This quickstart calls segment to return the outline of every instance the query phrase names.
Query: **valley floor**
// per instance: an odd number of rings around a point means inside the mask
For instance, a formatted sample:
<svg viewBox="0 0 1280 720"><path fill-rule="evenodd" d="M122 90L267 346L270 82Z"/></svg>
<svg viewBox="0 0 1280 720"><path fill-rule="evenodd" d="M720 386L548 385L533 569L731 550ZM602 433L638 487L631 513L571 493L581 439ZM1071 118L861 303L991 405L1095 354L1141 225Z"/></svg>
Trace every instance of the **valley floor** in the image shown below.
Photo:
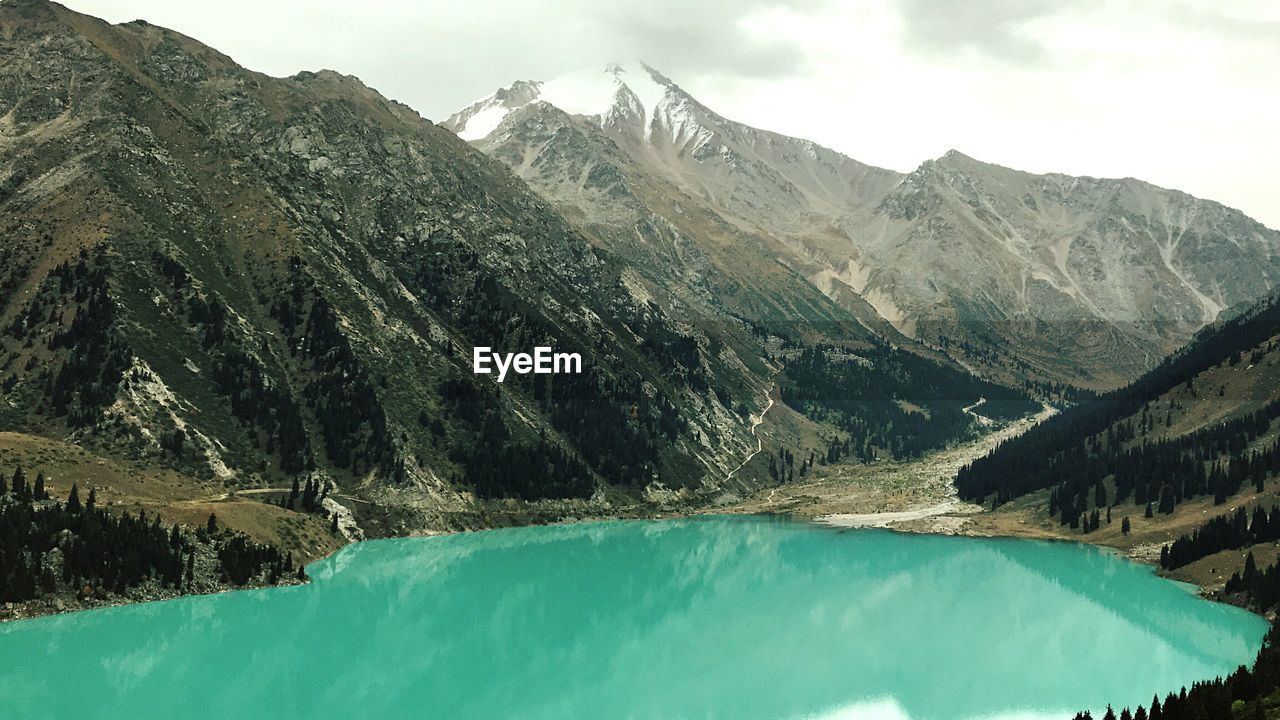
<svg viewBox="0 0 1280 720"><path fill-rule="evenodd" d="M815 465L811 473L802 480L758 491L721 511L741 513L785 513L843 527L895 527L908 523L931 523L939 532L957 524L956 519L982 512L982 508L956 498L953 479L961 467L988 452L1002 441L1017 435L1056 412L1047 406L1033 417L1021 420L972 441L937 451L919 459L906 461L885 461L869 464Z"/></svg>

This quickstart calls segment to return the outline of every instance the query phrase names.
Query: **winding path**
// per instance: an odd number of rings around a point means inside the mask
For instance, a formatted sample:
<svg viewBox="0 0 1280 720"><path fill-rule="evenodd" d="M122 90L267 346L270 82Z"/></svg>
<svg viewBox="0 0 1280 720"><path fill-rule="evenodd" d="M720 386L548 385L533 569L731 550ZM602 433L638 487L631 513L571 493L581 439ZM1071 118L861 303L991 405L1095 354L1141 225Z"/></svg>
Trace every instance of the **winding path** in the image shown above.
<svg viewBox="0 0 1280 720"><path fill-rule="evenodd" d="M749 454L745 460L740 465L729 472L725 479L726 482L732 479L735 473L740 470L758 454L762 451L763 444L763 440L757 433L757 428L763 421L765 416L774 405L774 401L771 391L768 397L768 402L766 406L759 415L752 416L752 422L749 430L753 436L757 439L757 446L756 450Z"/></svg>

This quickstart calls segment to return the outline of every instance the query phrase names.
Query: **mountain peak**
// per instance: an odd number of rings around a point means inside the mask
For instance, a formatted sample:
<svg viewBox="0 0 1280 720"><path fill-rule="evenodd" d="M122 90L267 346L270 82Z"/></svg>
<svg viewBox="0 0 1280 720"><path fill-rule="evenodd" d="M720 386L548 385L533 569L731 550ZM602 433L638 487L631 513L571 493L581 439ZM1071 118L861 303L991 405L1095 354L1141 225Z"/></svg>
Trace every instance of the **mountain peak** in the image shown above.
<svg viewBox="0 0 1280 720"><path fill-rule="evenodd" d="M645 63L637 61L626 63L612 62L599 67L567 73L548 81L519 81L471 104L449 118L443 125L465 140L473 141L488 137L512 111L534 102L544 102L572 115L596 117L602 127L616 126L639 130L641 136L646 136L659 112L674 97L685 97L680 88L668 78Z"/></svg>

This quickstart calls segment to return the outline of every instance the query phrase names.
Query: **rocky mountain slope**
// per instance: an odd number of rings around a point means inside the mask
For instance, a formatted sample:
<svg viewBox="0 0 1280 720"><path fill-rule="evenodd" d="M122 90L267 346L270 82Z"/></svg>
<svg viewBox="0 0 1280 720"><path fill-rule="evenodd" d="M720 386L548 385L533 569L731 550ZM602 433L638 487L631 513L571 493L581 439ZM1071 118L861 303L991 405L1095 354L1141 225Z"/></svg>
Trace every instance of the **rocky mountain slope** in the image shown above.
<svg viewBox="0 0 1280 720"><path fill-rule="evenodd" d="M760 322L789 323L804 333L835 319L811 283L799 282L815 270L807 244L826 238L834 249L842 240L831 220L845 209L869 204L897 183L897 174L866 166L814 144L737 124L718 116L650 67L638 65L611 65L603 72L576 73L547 83L520 82L466 108L442 123L508 166L609 249L628 258L664 285ZM826 283L827 295L859 319L864 328L827 327L829 336L840 339L872 332L899 342L907 341L855 293L842 294Z"/></svg>
<svg viewBox="0 0 1280 720"><path fill-rule="evenodd" d="M446 506L467 491L483 496L590 497L604 482L642 487L655 480L679 487L719 473L747 447L750 436L736 406L760 404L772 367L659 308L616 260L597 250L509 172L442 130L349 77L326 71L279 79L248 72L223 55L178 34L141 23L112 26L45 2L10 2L0 6L5 30L0 48L0 224L3 228L4 422L10 429L72 437L226 481L258 485L309 472L349 486L376 483L412 489ZM517 377L498 386L469 372L475 344L513 351L545 345L587 357L582 375Z"/></svg>
<svg viewBox="0 0 1280 720"><path fill-rule="evenodd" d="M277 79L252 72L192 39L141 21L114 26L39 0L0 3L0 291L0 427L13 462L38 462L65 491L59 468L113 468L101 496L186 516L234 502L238 518L283 546L314 531L289 522L301 486L302 508L330 517L343 537L359 537L351 517L381 533L458 526L457 518L523 500L564 502L568 513L604 513L655 488L710 495L756 446L750 423L790 361L819 345L839 362L808 373L837 372L847 387L875 392L874 413L846 396L831 434L857 433L857 452L868 457L923 449L974 430L959 408L985 395L1009 394L1012 415L1026 399L971 377L960 368L896 350L777 258L765 239L747 252L723 214L705 216L714 233L695 239L652 207L647 188L623 184L603 165L588 185L605 219L558 212L504 165L354 78L326 70ZM511 353L546 346L583 356L582 374L508 376L503 384L470 370L476 345ZM922 388L955 388L899 404L899 395ZM849 166L814 184L835 192ZM574 142L602 142L589 132Z"/></svg>
<svg viewBox="0 0 1280 720"><path fill-rule="evenodd" d="M845 276L867 280L852 285L885 294L879 306L910 334L941 342L957 324L968 331L959 335L973 345L963 353L976 358L1006 353L1051 376L1093 387L1107 388L1132 379L1178 347L1225 308L1260 297L1280 280L1280 234L1224 206L1132 179L1114 180L1024 173L984 163L951 151L911 173L873 209L844 221L849 236L866 248L865 260L854 259Z"/></svg>
<svg viewBox="0 0 1280 720"><path fill-rule="evenodd" d="M1225 307L1257 297L1280 280L1280 234L1224 206L1130 179L1114 180L1023 173L973 160L954 150L906 175L867 166L808 141L763 131L720 117L659 72L641 63L572 74L548 82L520 81L459 111L443 124L512 168L565 212L585 219L614 247L632 244L637 218L656 215L706 251L713 266L731 268L759 255L754 269L776 258L883 334L892 328L1005 379L1045 379L1104 389L1131 380L1181 344Z"/></svg>

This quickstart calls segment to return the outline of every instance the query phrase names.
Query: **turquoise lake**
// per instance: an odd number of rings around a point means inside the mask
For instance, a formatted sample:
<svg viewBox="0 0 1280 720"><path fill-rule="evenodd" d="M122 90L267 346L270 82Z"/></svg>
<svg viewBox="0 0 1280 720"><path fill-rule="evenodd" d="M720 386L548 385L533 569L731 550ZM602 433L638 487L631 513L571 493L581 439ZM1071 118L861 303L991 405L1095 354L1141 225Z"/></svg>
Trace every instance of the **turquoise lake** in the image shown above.
<svg viewBox="0 0 1280 720"><path fill-rule="evenodd" d="M587 523L358 544L310 567L311 585L180 599L0 625L0 717L9 718L752 718L1070 718L1077 710L1136 703L1251 662L1267 628L1262 618L1198 598L1186 587L1157 578L1150 569L1089 547L1070 544L910 535L876 530L843 531L773 518L708 518L687 520Z"/></svg>

